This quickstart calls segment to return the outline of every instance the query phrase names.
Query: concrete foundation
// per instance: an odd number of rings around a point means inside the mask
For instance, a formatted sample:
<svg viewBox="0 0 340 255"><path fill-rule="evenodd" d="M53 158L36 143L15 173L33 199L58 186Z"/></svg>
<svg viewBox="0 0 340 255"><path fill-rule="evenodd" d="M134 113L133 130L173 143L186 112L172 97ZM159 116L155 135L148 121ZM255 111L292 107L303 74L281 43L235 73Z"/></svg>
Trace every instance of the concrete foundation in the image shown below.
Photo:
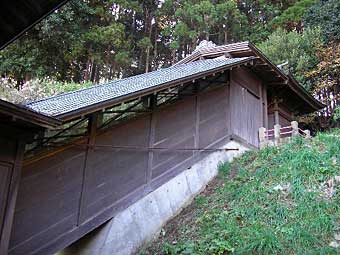
<svg viewBox="0 0 340 255"><path fill-rule="evenodd" d="M212 153L175 177L118 214L108 222L59 253L57 255L128 255L133 254L147 242L152 240L159 232L163 225L171 218L178 214L184 206L191 202L195 195L204 189L208 182L212 180L218 173L218 164L226 161L230 161L235 157L250 149L238 142L231 141L221 147L226 148L239 148L239 151L217 152Z"/></svg>

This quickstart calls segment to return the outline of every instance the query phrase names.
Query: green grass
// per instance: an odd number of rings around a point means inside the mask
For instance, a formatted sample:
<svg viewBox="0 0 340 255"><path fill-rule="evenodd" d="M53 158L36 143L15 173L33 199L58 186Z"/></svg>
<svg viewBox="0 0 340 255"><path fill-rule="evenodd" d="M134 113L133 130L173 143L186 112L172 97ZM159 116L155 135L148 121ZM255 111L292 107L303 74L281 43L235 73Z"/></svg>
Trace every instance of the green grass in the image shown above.
<svg viewBox="0 0 340 255"><path fill-rule="evenodd" d="M204 254L340 254L340 248L336 249L329 246L330 242L334 241L333 237L336 230L340 230L340 184L337 192L330 198L325 196L326 187L324 183L333 177L340 174L340 130L335 130L330 133L321 133L307 143L300 138L278 148L271 147L258 151L248 152L233 162L224 164L220 168L220 172L216 184L211 192L199 195L190 207L191 217L182 224L185 214L179 215L175 221L169 223L164 229L161 236L140 254L188 254L193 255ZM278 185L285 185L290 187L283 191L274 189ZM236 171L237 175L230 179L230 171ZM170 233L166 232L168 228L176 229Z"/></svg>

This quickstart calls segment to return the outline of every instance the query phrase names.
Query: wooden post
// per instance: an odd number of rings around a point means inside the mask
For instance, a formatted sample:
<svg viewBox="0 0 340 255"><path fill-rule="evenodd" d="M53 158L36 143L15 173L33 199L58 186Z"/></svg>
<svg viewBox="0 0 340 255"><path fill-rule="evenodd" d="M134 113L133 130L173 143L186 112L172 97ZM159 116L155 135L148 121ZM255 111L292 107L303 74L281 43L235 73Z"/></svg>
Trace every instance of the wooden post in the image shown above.
<svg viewBox="0 0 340 255"><path fill-rule="evenodd" d="M292 136L295 137L299 135L298 123L297 121L293 121L291 122L292 130Z"/></svg>
<svg viewBox="0 0 340 255"><path fill-rule="evenodd" d="M264 148L267 144L266 137L266 128L262 127L260 128L259 129L259 145L260 149Z"/></svg>
<svg viewBox="0 0 340 255"><path fill-rule="evenodd" d="M267 87L265 84L263 87L263 91L264 113L264 126L265 128L269 128L268 125L268 108L267 93Z"/></svg>
<svg viewBox="0 0 340 255"><path fill-rule="evenodd" d="M195 98L196 99L195 106L195 130L194 143L195 149L198 149L199 147L199 135L200 117L200 95L196 95ZM194 156L200 155L198 151L194 151Z"/></svg>
<svg viewBox="0 0 340 255"><path fill-rule="evenodd" d="M311 137L311 135L310 130L304 130L304 133L306 134L305 138L307 139L310 139Z"/></svg>
<svg viewBox="0 0 340 255"><path fill-rule="evenodd" d="M157 114L154 110L156 109L157 105L157 96L155 95L151 95L150 97L150 101L149 108L152 112L150 114L150 123L149 132L148 145L150 149L154 146L155 138L156 122ZM148 162L146 174L146 181L145 192L149 194L152 190L151 186L150 186L152 178L152 165L154 154L153 150L149 150L148 155Z"/></svg>
<svg viewBox="0 0 340 255"><path fill-rule="evenodd" d="M90 151L94 150L93 146L95 145L96 134L98 125L98 119L99 112L94 112L96 113L92 113L89 117L87 129L88 137L87 143L88 147L86 148L85 155L83 170L82 183L80 198L80 200L78 210L77 226L81 225L81 224L85 219L84 214L83 207L85 203L85 198L84 191L86 190L87 170L87 166L88 156L90 152Z"/></svg>
<svg viewBox="0 0 340 255"><path fill-rule="evenodd" d="M275 125L274 126L274 141L275 145L279 145L280 143L280 133L281 125L277 124Z"/></svg>
<svg viewBox="0 0 340 255"><path fill-rule="evenodd" d="M274 124L278 125L279 123L280 125L279 120L279 111L278 102L277 98L274 98Z"/></svg>
<svg viewBox="0 0 340 255"><path fill-rule="evenodd" d="M100 129L103 124L104 119L104 115L103 112L98 112L97 118L96 125L97 130Z"/></svg>
<svg viewBox="0 0 340 255"><path fill-rule="evenodd" d="M274 112L274 123L277 125L281 124L279 122L279 113L276 109Z"/></svg>

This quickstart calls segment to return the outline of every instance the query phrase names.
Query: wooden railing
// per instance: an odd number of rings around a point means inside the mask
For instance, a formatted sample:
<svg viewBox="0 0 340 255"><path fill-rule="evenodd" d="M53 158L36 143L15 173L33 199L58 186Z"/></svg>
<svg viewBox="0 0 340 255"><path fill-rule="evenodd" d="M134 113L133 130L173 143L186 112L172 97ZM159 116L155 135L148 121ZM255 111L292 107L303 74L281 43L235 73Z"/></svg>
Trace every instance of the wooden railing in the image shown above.
<svg viewBox="0 0 340 255"><path fill-rule="evenodd" d="M259 134L260 148L270 145L278 145L295 136L300 136L304 138L310 138L310 131L308 130L302 130L302 129L298 127L298 122L294 121L292 121L290 126L286 126L282 127L278 124L274 125L274 129L267 129L263 127L262 126L259 130Z"/></svg>

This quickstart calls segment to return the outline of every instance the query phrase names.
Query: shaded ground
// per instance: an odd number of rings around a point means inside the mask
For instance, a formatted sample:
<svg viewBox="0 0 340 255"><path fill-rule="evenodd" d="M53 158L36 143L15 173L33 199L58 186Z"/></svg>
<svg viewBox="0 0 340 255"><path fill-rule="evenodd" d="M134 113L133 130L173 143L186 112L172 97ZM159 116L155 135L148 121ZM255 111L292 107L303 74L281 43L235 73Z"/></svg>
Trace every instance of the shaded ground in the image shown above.
<svg viewBox="0 0 340 255"><path fill-rule="evenodd" d="M279 148L269 148L256 152L251 152L246 154L232 163L221 166L219 176L208 185L205 191L195 198L193 202L165 226L157 239L146 247L140 254L150 255L165 254L307 254L340 254L340 234L340 159L340 139L334 139L334 134L339 134L340 130L336 130L331 134L320 134L310 142L306 143L302 140L298 139Z"/></svg>

